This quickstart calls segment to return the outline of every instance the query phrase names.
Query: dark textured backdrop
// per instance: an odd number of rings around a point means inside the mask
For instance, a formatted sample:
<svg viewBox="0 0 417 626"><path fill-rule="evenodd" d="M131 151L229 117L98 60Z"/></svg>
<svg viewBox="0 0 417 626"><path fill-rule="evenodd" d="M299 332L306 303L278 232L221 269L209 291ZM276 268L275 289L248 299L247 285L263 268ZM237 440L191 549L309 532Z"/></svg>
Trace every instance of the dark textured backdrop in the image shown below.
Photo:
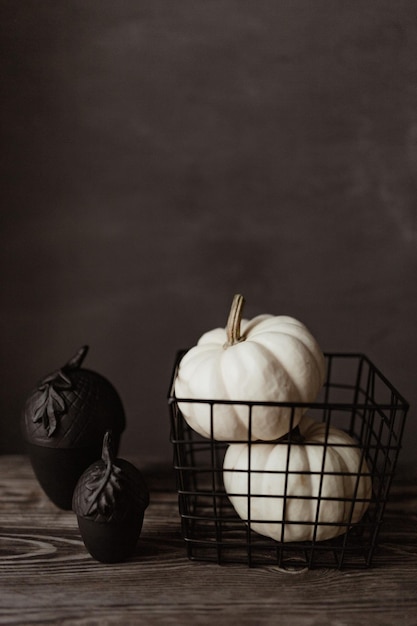
<svg viewBox="0 0 417 626"><path fill-rule="evenodd" d="M412 404L402 459L414 462L416 388L417 250L417 3L413 0L251 0L117 0L1 0L1 41L3 49L1 115L3 130L1 261L1 376L0 451L21 451L18 417L26 394L40 377L59 366L84 342L91 346L86 365L109 377L122 395L129 422L122 453L171 458L166 395L175 351L193 344L203 331L224 324L232 296L238 290L247 297L247 317L264 312L297 316L309 326L325 350L361 350L369 355Z"/></svg>

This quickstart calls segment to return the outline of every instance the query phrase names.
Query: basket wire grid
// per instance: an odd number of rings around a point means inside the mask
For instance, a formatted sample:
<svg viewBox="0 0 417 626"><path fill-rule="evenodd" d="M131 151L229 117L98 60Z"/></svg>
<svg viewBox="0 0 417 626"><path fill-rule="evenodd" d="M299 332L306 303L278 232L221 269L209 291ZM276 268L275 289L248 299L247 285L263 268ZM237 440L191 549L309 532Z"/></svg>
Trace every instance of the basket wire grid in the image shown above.
<svg viewBox="0 0 417 626"><path fill-rule="evenodd" d="M326 381L317 400L307 406L300 403L265 403L175 398L174 385L180 359L186 351L181 351L177 355L168 396L171 424L171 440L174 452L174 465L177 481L179 511L182 531L189 559L219 563L245 563L249 566L272 565L287 569L324 567L339 568L371 566L385 509L401 446L408 404L375 365L364 354L326 353L327 372ZM273 443L287 446L288 451L284 477L285 488L281 498L283 502L279 520L282 535L281 540L273 539L253 530L255 521L262 525L262 520L251 519L251 483L257 470L251 469L251 447L254 443L264 445L272 442L253 442L250 435L253 407L258 406L284 406L290 408L292 421L296 409L305 406L313 419L324 423L326 435L332 426L349 433L360 451L360 457L366 461L367 470L362 470L353 475L347 471L337 473L350 477L354 482L353 496L346 498L332 496L332 501L345 501L350 514L341 522L331 522L332 527L341 526L337 537L320 541L316 538L325 522L319 520L319 511L326 503L326 498L322 497L323 479L330 475L324 465L328 444L325 436L323 443L309 444L322 448L322 466L318 476L318 492L309 497L316 506L315 520L287 520L285 514L287 500L291 497L286 492L289 475L295 473L288 468L292 445L300 445L294 428L286 438ZM247 519L241 519L232 505L224 485L223 463L230 441L218 441L200 436L186 422L178 405L183 402L204 403L210 407L211 434L214 433L215 405L238 404L247 406L249 431L247 440L240 442L248 445L248 468L244 471L247 475ZM353 524L351 515L358 498L359 480L368 472L372 482L372 493L367 510L361 519ZM295 524L313 526L312 540L307 541L284 541L285 528ZM261 495L266 498L275 496Z"/></svg>

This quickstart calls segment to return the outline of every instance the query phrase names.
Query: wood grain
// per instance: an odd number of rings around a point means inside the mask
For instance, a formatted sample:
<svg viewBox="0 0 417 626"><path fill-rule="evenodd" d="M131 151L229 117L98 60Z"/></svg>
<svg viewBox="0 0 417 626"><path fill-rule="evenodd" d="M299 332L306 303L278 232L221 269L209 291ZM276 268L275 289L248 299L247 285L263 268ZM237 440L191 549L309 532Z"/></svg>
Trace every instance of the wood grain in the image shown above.
<svg viewBox="0 0 417 626"><path fill-rule="evenodd" d="M0 458L0 624L52 624L86 626L102 624L225 624L234 623L263 625L281 623L291 626L357 625L410 626L417 624L417 488L415 482L395 484L386 514L379 548L372 569L342 571L327 569L284 572L274 565L251 568L240 565L223 566L188 561L182 541L172 474L169 469L150 466L144 470L151 489L151 503L147 511L142 534L133 557L124 563L106 565L94 561L84 548L73 513L58 510L39 489L26 456L14 455Z"/></svg>

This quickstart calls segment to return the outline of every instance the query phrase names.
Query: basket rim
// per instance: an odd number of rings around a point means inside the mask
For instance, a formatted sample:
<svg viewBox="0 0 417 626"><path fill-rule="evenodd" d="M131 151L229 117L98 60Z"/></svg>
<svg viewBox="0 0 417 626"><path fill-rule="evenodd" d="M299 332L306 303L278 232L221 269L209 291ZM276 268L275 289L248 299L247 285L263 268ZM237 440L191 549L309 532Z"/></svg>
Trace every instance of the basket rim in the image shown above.
<svg viewBox="0 0 417 626"><path fill-rule="evenodd" d="M311 402L267 401L258 401L223 399L201 398L189 398L176 396L174 389L176 379L181 359L190 349L182 349L177 351L167 396L168 404L179 403L196 403L209 404L210 406L219 405L269 406L275 407L298 408L325 409L330 406L335 409L348 410L353 408L358 409L367 409L371 408L384 410L397 409L402 410L406 414L410 408L410 404L367 355L360 352L322 352L327 360L339 359L346 358L359 360L360 364L365 363L374 370L374 372L386 386L395 398L396 402L377 403L371 400L364 402L337 402L315 401ZM348 389L353 387L348 385L338 384L329 385L327 379L323 386L342 389L344 388Z"/></svg>

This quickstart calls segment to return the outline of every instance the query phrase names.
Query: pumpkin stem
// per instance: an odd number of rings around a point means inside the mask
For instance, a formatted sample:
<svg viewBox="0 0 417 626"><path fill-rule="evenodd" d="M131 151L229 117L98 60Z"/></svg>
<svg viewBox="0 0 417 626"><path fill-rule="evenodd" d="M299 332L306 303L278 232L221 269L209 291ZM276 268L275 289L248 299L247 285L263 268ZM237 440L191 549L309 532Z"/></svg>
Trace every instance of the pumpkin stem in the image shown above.
<svg viewBox="0 0 417 626"><path fill-rule="evenodd" d="M239 294L236 294L233 299L227 323L226 329L227 341L223 347L226 348L234 345L244 340L240 333L241 322L242 316L242 312L245 301L243 296Z"/></svg>
<svg viewBox="0 0 417 626"><path fill-rule="evenodd" d="M292 443L297 444L301 444L304 442L305 438L301 433L299 426L300 425L296 425L292 430L281 438L280 441L286 442L289 441Z"/></svg>
<svg viewBox="0 0 417 626"><path fill-rule="evenodd" d="M79 349L77 353L67 362L63 369L68 370L72 370L80 368L86 356L89 349L89 345L85 345Z"/></svg>

